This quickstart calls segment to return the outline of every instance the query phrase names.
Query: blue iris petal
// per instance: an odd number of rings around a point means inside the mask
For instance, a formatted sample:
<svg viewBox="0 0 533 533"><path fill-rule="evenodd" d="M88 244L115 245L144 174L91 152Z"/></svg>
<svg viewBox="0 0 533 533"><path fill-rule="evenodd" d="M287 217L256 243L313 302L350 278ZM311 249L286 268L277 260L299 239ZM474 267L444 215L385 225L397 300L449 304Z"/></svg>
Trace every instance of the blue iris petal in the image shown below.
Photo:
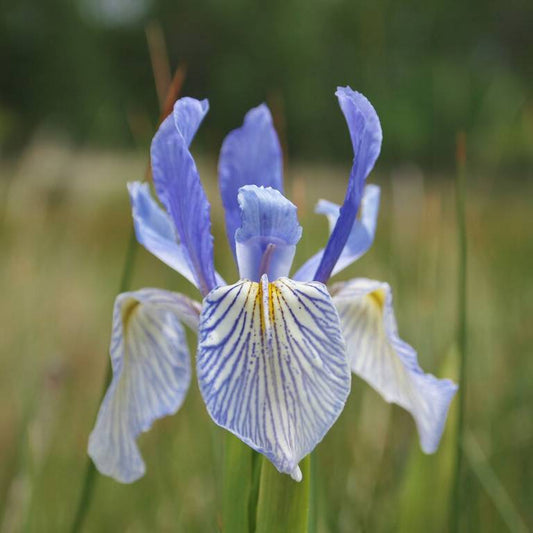
<svg viewBox="0 0 533 533"><path fill-rule="evenodd" d="M144 474L145 466L136 443L137 436L143 431L147 431L155 420L176 412L182 404L189 386L191 374L189 352L182 322L196 331L199 314L199 305L182 295L156 289L144 289L134 292L124 293L118 296L115 302L110 353L113 371L113 378L100 408L95 426L89 438L88 452L100 472L124 483L133 482Z"/></svg>
<svg viewBox="0 0 533 533"><path fill-rule="evenodd" d="M237 197L239 189L245 185L254 185L271 187L283 193L282 174L282 158L280 144L272 122L272 118L267 106L263 104L248 112L241 127L230 132L226 137L222 145L218 167L219 171L219 186L225 211L227 236L235 256L235 232L240 226L240 210Z"/></svg>
<svg viewBox="0 0 533 533"><path fill-rule="evenodd" d="M162 209L152 197L148 183L133 182L128 184L135 231L138 242L162 261L181 274L192 283L196 285L196 280L189 266L191 262L186 249L178 242L173 222L169 215Z"/></svg>
<svg viewBox="0 0 533 533"><path fill-rule="evenodd" d="M207 294L216 284L213 260L213 238L211 234L210 206L201 184L196 166L188 147L191 140L208 108L207 101L200 101L190 98L182 98L176 102L173 113L163 121L152 142L151 151L152 169L155 187L160 200L164 204L174 221L180 241L188 253L189 268L193 273L198 287L203 295Z"/></svg>
<svg viewBox="0 0 533 533"><path fill-rule="evenodd" d="M241 278L258 281L264 273L272 280L288 275L294 256L297 243L301 237L302 229L298 223L296 206L284 197L278 190L250 185L240 188L238 195L238 201L240 206L242 223L235 233L237 261Z"/></svg>
<svg viewBox="0 0 533 533"><path fill-rule="evenodd" d="M399 337L392 304L392 292L387 283L361 278L338 284L332 288L334 302L338 310L352 370L381 394L386 401L396 403L411 413L417 425L422 450L426 453L433 453L437 449L444 427L450 403L457 390L457 386L448 379L438 379L432 375L424 373L418 363L416 351Z"/></svg>
<svg viewBox="0 0 533 533"><path fill-rule="evenodd" d="M375 234L379 209L380 189L377 185L366 185L360 209L361 216L356 219L344 248L333 270L331 275L335 275L361 257L369 249L373 242ZM305 263L292 278L303 281L311 280L324 254L323 248ZM316 212L327 216L331 232L333 231L340 214L340 206L328 201L322 200L317 204Z"/></svg>
<svg viewBox="0 0 533 533"><path fill-rule="evenodd" d="M350 372L337 313L325 286L317 282L303 283L281 278L271 284L265 275L260 283L242 280L235 284L215 289L204 299L198 333L197 373L201 392L210 415L217 424L229 430L254 449L266 456L280 472L290 474L296 481L302 478L297 463L315 448L341 413L350 389Z"/></svg>
<svg viewBox="0 0 533 533"><path fill-rule="evenodd" d="M319 281L326 282L330 277L350 235L363 193L365 179L372 169L381 149L382 132L378 116L369 101L361 94L354 91L350 88L338 88L336 94L348 126L354 152L354 160L344 201L336 225L329 239L314 278Z"/></svg>

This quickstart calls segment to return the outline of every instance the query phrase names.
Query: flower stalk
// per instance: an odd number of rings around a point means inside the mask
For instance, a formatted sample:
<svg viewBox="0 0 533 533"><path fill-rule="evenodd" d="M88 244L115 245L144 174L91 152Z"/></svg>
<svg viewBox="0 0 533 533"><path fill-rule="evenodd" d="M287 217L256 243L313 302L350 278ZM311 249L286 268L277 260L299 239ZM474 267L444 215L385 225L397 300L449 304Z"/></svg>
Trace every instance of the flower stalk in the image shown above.
<svg viewBox="0 0 533 533"><path fill-rule="evenodd" d="M465 416L466 386L467 330L467 236L465 210L466 198L466 145L464 132L460 132L457 137L456 154L457 165L456 182L456 196L458 239L458 319L457 341L459 357L459 381L458 410L456 440L456 458L453 489L451 504L450 531L455 533L459 532L461 509L461 495L463 460L464 423Z"/></svg>
<svg viewBox="0 0 533 533"><path fill-rule="evenodd" d="M310 514L313 479L310 454L340 416L350 391L352 371L370 383L389 402L395 402L411 413L417 423L422 451L433 454L439 444L455 384L422 372L414 349L398 337L389 284L361 277L327 288L326 281L363 255L373 243L379 205L379 187L365 184L380 152L382 133L376 111L365 97L348 87L338 87L336 94L350 133L354 158L343 206L323 201L316 208L330 223L330 237L325 245L291 276L292 263L302 232L295 205L283 195L281 150L268 108L263 104L247 113L243 126L229 133L223 142L219 162L219 183L229 241L239 270L239 281L227 283L215 269L209 202L189 147L209 108L209 101L185 97L177 101L171 114L163 120L151 144L151 170L158 203L145 182L128 183L137 242L200 289L201 303L179 293L152 288L119 294L115 300L110 348L113 376L89 438L88 452L100 472L126 484L143 477L146 469L136 438L156 420L179 411L189 388L195 360L197 382L207 410L214 422L232 434L227 441L222 520L224 531L310 533L317 520ZM184 325L199 335L196 354L189 353ZM93 472L83 493L91 494ZM255 451L244 450L233 435Z"/></svg>
<svg viewBox="0 0 533 533"><path fill-rule="evenodd" d="M93 461L87 456L84 477L80 496L74 520L71 529L71 533L76 533L82 530L84 522L92 500L97 471ZM134 229L132 228L130 234L119 287L119 293L127 291L131 283L136 255L137 245ZM102 388L100 402L103 398L112 378L112 372L111 361L108 360L105 379Z"/></svg>
<svg viewBox="0 0 533 533"><path fill-rule="evenodd" d="M229 533L249 533L251 522L251 513L255 512L250 503L253 487L253 450L228 432L225 439L224 470L222 504L222 517L223 531Z"/></svg>
<svg viewBox="0 0 533 533"><path fill-rule="evenodd" d="M262 456L261 474L257 512L257 528L255 533L308 533L311 486L311 458L309 454L300 464L303 478L301 482L296 482L288 476L280 474L266 458Z"/></svg>

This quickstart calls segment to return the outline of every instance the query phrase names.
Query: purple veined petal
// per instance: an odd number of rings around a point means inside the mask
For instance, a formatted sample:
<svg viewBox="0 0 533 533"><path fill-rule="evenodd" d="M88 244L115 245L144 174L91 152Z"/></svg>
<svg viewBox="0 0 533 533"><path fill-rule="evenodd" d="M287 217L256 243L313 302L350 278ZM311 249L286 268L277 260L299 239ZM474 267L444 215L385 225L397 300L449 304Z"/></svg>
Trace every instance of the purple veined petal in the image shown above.
<svg viewBox="0 0 533 533"><path fill-rule="evenodd" d="M173 219L182 246L186 249L190 267L200 292L204 295L217 285L213 259L213 238L211 234L210 206L201 184L199 175L194 161L189 151L188 145L208 108L207 100L201 101L190 98L182 98L176 102L173 113L164 120L152 141L151 152L152 171L155 187L159 198Z"/></svg>
<svg viewBox="0 0 533 533"><path fill-rule="evenodd" d="M241 224L235 233L236 253L240 278L258 282L263 274L267 274L270 279L274 280L280 277L288 276L294 256L297 242L301 239L302 229L297 220L297 208L276 189L248 185L240 188L238 195L238 200L241 211Z"/></svg>
<svg viewBox="0 0 533 533"><path fill-rule="evenodd" d="M354 151L354 158L344 202L340 209L339 217L327 243L325 250L313 279L326 283L330 277L350 235L363 194L364 182L371 171L380 152L382 139L382 130L377 114L368 100L361 94L348 87L339 87L336 93L342 111L347 122Z"/></svg>
<svg viewBox="0 0 533 533"><path fill-rule="evenodd" d="M331 274L335 275L354 262L367 252L373 243L376 229L380 197L380 188L376 185L366 185L360 208L361 217L356 218L344 248ZM303 281L311 280L319 265L325 249L322 249L308 260L294 275L292 279ZM316 212L327 216L331 233L334 229L340 213L340 206L325 200L320 200L317 205Z"/></svg>
<svg viewBox="0 0 533 533"><path fill-rule="evenodd" d="M199 304L182 295L156 289L143 289L138 291L120 294L115 301L110 349L113 377L100 408L94 428L89 438L88 452L98 470L102 473L124 483L133 482L145 474L145 466L135 440L139 434L148 430L154 421L164 416L175 413L182 404L189 386L191 373L189 352L182 322L196 331L200 309Z"/></svg>
<svg viewBox="0 0 533 533"><path fill-rule="evenodd" d="M424 373L418 363L416 351L398 336L396 321L392 305L392 292L387 283L361 278L338 284L332 288L333 300L338 310L352 371L369 383L388 402L396 403L411 413L416 423L420 439L421 448L426 453L434 453L438 447L445 423L450 403L458 387L449 379L438 379L432 375Z"/></svg>
<svg viewBox="0 0 533 533"><path fill-rule="evenodd" d="M221 149L218 168L219 174L219 187L225 211L227 237L236 258L236 253L234 235L240 224L240 209L237 198L239 189L246 185L254 185L271 187L283 193L282 172L282 153L278 137L273 125L271 114L267 106L263 104L247 112L242 126L232 131L226 136Z"/></svg>
<svg viewBox="0 0 533 533"><path fill-rule="evenodd" d="M314 449L337 419L343 408L350 389L350 372L337 313L325 286L318 282L300 283L283 277L270 284L265 275L260 283L242 280L233 285L215 289L204 299L200 321L197 372L201 392L210 415L217 424L233 433L244 442L267 457L280 472L289 474L297 481L302 480L298 462Z"/></svg>

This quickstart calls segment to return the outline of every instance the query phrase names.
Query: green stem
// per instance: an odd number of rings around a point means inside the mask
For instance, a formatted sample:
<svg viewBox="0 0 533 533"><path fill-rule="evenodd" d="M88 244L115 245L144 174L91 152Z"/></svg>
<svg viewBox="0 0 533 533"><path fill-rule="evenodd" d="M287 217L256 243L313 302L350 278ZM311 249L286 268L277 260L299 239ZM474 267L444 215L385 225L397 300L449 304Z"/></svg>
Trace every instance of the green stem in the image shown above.
<svg viewBox="0 0 533 533"><path fill-rule="evenodd" d="M253 450L232 434L227 432L225 443L222 512L222 531L229 533L249 533L250 521L250 499L252 488L253 460Z"/></svg>
<svg viewBox="0 0 533 533"><path fill-rule="evenodd" d="M457 155L456 194L458 238L458 324L457 340L459 357L459 376L458 409L456 439L456 458L451 506L450 530L454 533L459 532L461 509L461 487L462 483L464 427L466 392L467 323L467 236L465 212L466 200L465 140L464 134L459 134L457 141Z"/></svg>
<svg viewBox="0 0 533 533"><path fill-rule="evenodd" d="M310 483L311 483L309 499L309 516L308 533L317 533L318 507L318 494L317 496L318 483L317 479L318 475L317 457L314 452L309 455L310 465Z"/></svg>
<svg viewBox="0 0 533 533"><path fill-rule="evenodd" d="M257 510L257 527L255 533L308 533L311 479L310 456L307 456L300 464L303 477L302 481L298 483L291 479L288 475L279 473L269 461L263 456Z"/></svg>
<svg viewBox="0 0 533 533"><path fill-rule="evenodd" d="M258 452L252 451L252 480L249 504L249 529L250 533L254 533L256 529L256 514L258 501L261 470L262 462L262 456Z"/></svg>
<svg viewBox="0 0 533 533"><path fill-rule="evenodd" d="M91 459L87 457L85 472L81 493L73 523L72 522L71 532L76 533L82 530L85 519L91 503L97 471ZM119 293L127 291L130 285L135 258L136 247L136 239L134 229L132 228L130 235L123 268L119 289ZM112 368L109 360L100 398L101 401L112 379Z"/></svg>

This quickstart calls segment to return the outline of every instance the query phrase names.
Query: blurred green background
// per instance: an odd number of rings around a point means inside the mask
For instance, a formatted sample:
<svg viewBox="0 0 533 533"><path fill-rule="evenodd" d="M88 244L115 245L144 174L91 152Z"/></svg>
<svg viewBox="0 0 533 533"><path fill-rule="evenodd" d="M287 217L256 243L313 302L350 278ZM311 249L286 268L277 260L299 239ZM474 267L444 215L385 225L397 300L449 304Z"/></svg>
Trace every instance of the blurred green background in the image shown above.
<svg viewBox="0 0 533 533"><path fill-rule="evenodd" d="M462 531L526 531L533 528L533 335L531 325L533 306L531 215L533 159L533 4L529 2L416 2L323 0L253 3L242 0L191 2L160 0L4 0L0 13L0 292L0 532L68 532L79 496L87 438L94 420L106 366L112 304L117 292L131 225L125 182L144 178L161 96L176 65L187 69L182 94L210 98L211 110L192 148L211 202L217 266L228 281L238 276L231 260L216 183L216 156L225 133L241 123L244 112L264 100L270 105L287 156L285 177L289 196L298 206L304 233L295 263L299 265L326 239L327 223L312 212L317 198L342 201L352 156L348 134L333 93L337 84L348 84L366 94L378 110L385 134L382 155L370 180L382 186L383 194L376 241L371 251L338 279L360 276L389 281L393 288L401 336L418 348L422 368L441 377L457 377L456 323L457 241L453 182L456 132L465 131L467 148L469 266L468 281L468 379ZM425 457L419 450L414 424L403 410L385 403L362 381L354 377L350 399L340 419L317 449L318 532L447 532L448 500L453 469L455 402L439 453ZM86 532L217 531L220 523L222 432L209 421L194 380L187 400L178 415L161 420L139 440L148 471L144 479L128 487L99 477ZM186 282L139 247L131 288L154 286L195 294Z"/></svg>

